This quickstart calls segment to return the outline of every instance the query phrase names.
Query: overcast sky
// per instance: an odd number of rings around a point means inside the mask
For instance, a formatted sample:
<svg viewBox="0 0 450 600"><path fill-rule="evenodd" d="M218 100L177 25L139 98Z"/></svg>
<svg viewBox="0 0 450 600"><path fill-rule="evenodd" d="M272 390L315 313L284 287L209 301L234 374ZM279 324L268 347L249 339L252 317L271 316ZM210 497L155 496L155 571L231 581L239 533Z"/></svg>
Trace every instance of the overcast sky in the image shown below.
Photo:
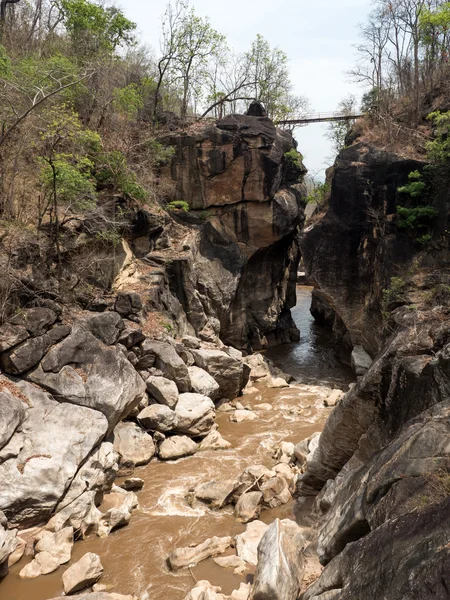
<svg viewBox="0 0 450 600"><path fill-rule="evenodd" d="M272 46L279 46L289 56L291 74L296 93L307 97L314 112L326 112L335 110L340 100L352 93L360 97L362 93L361 87L349 81L346 73L355 63L355 50L353 46L358 42L358 24L363 23L370 11L371 0L190 0L199 16L208 16L213 28L226 35L229 46L239 52L247 51L258 33L264 36ZM118 0L129 18L137 23L142 41L157 50L159 46L159 36L161 17L167 4L166 0ZM331 147L324 135L328 126L321 124L316 124L296 130L295 136L299 143L299 149L304 155L306 165L312 176L330 164Z"/></svg>

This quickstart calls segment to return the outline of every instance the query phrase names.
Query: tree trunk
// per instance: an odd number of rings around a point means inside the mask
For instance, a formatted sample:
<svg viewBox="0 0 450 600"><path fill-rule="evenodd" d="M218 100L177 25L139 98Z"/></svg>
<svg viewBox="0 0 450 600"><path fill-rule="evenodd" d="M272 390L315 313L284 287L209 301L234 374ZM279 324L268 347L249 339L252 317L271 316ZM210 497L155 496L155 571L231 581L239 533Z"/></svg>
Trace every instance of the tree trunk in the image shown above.
<svg viewBox="0 0 450 600"><path fill-rule="evenodd" d="M6 13L7 5L10 4L15 4L21 1L19 0L0 0L0 45L2 42L3 36L6 18Z"/></svg>

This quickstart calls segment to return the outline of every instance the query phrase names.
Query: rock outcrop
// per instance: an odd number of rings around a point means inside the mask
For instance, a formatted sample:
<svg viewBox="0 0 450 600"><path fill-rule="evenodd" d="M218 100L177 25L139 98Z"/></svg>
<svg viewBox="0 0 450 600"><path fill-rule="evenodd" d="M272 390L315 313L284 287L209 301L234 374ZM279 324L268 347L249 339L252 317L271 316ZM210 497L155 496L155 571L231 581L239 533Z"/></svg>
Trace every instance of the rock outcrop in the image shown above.
<svg viewBox="0 0 450 600"><path fill-rule="evenodd" d="M162 140L175 148L170 170L176 189L173 200L184 200L201 217L181 217L186 225L191 221L191 231L185 242L186 251L183 257L175 258L169 270L171 290L183 307L188 320L198 334L208 328L211 318L218 320L218 333L223 341L236 347L258 349L298 339L298 332L290 315L290 309L295 303L295 282L299 256L296 238L298 225L302 223L304 190L301 184L305 172L300 155L288 164L284 154L295 148L291 134L276 129L267 117L232 115L213 124L197 125L183 134L172 134Z"/></svg>
<svg viewBox="0 0 450 600"><path fill-rule="evenodd" d="M300 243L302 256L308 277L317 288L312 312L319 322L328 323L332 328L337 340L347 348L348 357L353 347L360 345L373 357L383 344L381 314L382 290L388 287L390 278L403 268L407 268L413 256L411 241L405 233L399 232L394 222L397 207L401 202L398 188L406 183L410 172L423 169L424 163L386 152L368 144L361 142L342 151L335 162L329 207L324 217L301 233Z"/></svg>

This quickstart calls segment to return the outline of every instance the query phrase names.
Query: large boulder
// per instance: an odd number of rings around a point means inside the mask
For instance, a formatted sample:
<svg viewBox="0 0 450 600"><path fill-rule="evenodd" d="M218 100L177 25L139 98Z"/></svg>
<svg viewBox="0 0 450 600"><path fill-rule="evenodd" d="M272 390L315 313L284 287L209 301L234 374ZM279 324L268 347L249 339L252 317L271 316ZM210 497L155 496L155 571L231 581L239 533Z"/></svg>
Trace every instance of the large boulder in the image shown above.
<svg viewBox="0 0 450 600"><path fill-rule="evenodd" d="M19 375L28 371L38 364L50 347L56 344L70 334L70 327L61 325L38 337L26 339L25 341L0 355L0 365L5 373L13 375Z"/></svg>
<svg viewBox="0 0 450 600"><path fill-rule="evenodd" d="M164 433L172 431L177 427L178 421L178 415L166 405L153 404L143 409L138 415L138 420L145 429L153 431L158 431Z"/></svg>
<svg viewBox="0 0 450 600"><path fill-rule="evenodd" d="M150 376L146 380L146 385L148 393L159 403L168 407L174 409L178 401L179 393L175 382L163 377Z"/></svg>
<svg viewBox="0 0 450 600"><path fill-rule="evenodd" d="M32 337L42 336L56 321L58 316L54 311L49 308L43 307L36 307L34 308L22 309L19 313L10 319L9 318L9 323L17 327L24 327Z"/></svg>
<svg viewBox="0 0 450 600"><path fill-rule="evenodd" d="M44 530L36 535L35 553L47 552L51 554L57 561L59 565L66 564L70 560L74 543L74 532L73 527L68 527L56 532L52 532Z"/></svg>
<svg viewBox="0 0 450 600"><path fill-rule="evenodd" d="M251 565L257 565L258 559L257 552L258 546L262 538L268 529L268 525L258 520L256 520L249 523L246 528L245 532L236 536L236 549L237 555Z"/></svg>
<svg viewBox="0 0 450 600"><path fill-rule="evenodd" d="M159 445L158 454L159 458L163 460L173 460L194 454L198 450L198 445L192 440L188 436L178 435L166 439Z"/></svg>
<svg viewBox="0 0 450 600"><path fill-rule="evenodd" d="M270 526L259 543L258 550L258 562L251 594L252 600L297 600L300 592L304 570L302 552L305 542L300 529L294 521L276 519Z"/></svg>
<svg viewBox="0 0 450 600"><path fill-rule="evenodd" d="M94 314L89 314L77 320L74 330L79 329L91 332L94 336L106 345L112 345L117 342L121 333L125 326L121 317L117 312L104 312L106 313Z"/></svg>
<svg viewBox="0 0 450 600"><path fill-rule="evenodd" d="M262 509L263 494L259 491L255 491L253 492L248 492L241 495L235 507L235 515L237 519L243 523L247 523L254 520L258 519Z"/></svg>
<svg viewBox="0 0 450 600"><path fill-rule="evenodd" d="M63 582L64 592L69 595L92 585L100 578L103 572L103 567L101 564L99 556L93 553L86 553L81 559L69 567L63 574Z"/></svg>
<svg viewBox="0 0 450 600"><path fill-rule="evenodd" d="M12 348L25 340L30 337L30 335L25 327L9 324L8 323L0 326L0 352L4 352Z"/></svg>
<svg viewBox="0 0 450 600"><path fill-rule="evenodd" d="M220 387L214 378L206 371L196 366L188 367L189 374L193 391L200 394L207 396L213 400L213 401L219 399Z"/></svg>
<svg viewBox="0 0 450 600"><path fill-rule="evenodd" d="M2 459L0 466L0 510L4 511L11 523L27 527L47 520L50 516L65 493L80 467L106 434L108 426L105 416L99 412L83 406L57 402L54 398L37 387L23 381L13 383L20 392L20 398L26 400L25 415L20 427L0 452Z"/></svg>
<svg viewBox="0 0 450 600"><path fill-rule="evenodd" d="M244 370L242 360L237 359L220 350L208 349L191 350L197 366L206 371L212 376L219 386L218 397L223 398L233 399L238 396L244 385Z"/></svg>
<svg viewBox="0 0 450 600"><path fill-rule="evenodd" d="M231 503L231 499L234 493L239 486L239 482L235 480L223 480L219 481L211 481L197 486L193 492L194 497L208 505L214 509L218 509L222 508L227 504Z"/></svg>
<svg viewBox="0 0 450 600"><path fill-rule="evenodd" d="M49 574L57 570L60 565L57 559L52 554L47 551L44 551L37 554L35 558L29 563L23 567L19 574L22 579L33 579L39 576Z"/></svg>
<svg viewBox="0 0 450 600"><path fill-rule="evenodd" d="M156 452L155 445L151 436L144 431L133 422L120 422L115 428L113 432L113 442L114 448L121 457L121 462L126 464L131 463L136 466L145 465L152 459Z"/></svg>
<svg viewBox="0 0 450 600"><path fill-rule="evenodd" d="M143 354L155 355L155 367L161 371L166 378L175 382L180 392L190 392L191 386L188 369L181 357L177 353L174 347L170 343L146 339L142 346Z"/></svg>
<svg viewBox="0 0 450 600"><path fill-rule="evenodd" d="M177 422L176 428L178 432L188 435L195 436L205 436L210 432L215 422L215 406L211 399L200 394L192 393L182 393L179 398L175 411Z"/></svg>
<svg viewBox="0 0 450 600"><path fill-rule="evenodd" d="M145 384L133 367L120 350L114 347L107 347L90 332L77 328L71 335L49 351L36 369L27 375L28 379L47 389L60 401L87 407L100 411L107 417L111 431L117 423L128 415L139 402L145 393Z"/></svg>
<svg viewBox="0 0 450 600"><path fill-rule="evenodd" d="M196 546L185 548L181 548L177 549L171 553L168 559L169 564L172 570L176 571L184 567L193 566L206 559L223 553L229 548L232 542L232 537L213 537Z"/></svg>

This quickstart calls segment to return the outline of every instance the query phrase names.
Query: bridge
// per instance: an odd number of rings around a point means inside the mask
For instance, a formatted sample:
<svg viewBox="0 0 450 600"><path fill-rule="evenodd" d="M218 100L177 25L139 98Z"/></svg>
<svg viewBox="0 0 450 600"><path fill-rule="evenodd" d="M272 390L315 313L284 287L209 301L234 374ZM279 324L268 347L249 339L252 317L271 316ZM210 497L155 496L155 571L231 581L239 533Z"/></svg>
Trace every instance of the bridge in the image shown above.
<svg viewBox="0 0 450 600"><path fill-rule="evenodd" d="M288 119L275 121L277 125L305 125L313 123L355 120L364 116L365 115L359 113L337 112L331 112L327 113L314 113L303 115L294 115Z"/></svg>

